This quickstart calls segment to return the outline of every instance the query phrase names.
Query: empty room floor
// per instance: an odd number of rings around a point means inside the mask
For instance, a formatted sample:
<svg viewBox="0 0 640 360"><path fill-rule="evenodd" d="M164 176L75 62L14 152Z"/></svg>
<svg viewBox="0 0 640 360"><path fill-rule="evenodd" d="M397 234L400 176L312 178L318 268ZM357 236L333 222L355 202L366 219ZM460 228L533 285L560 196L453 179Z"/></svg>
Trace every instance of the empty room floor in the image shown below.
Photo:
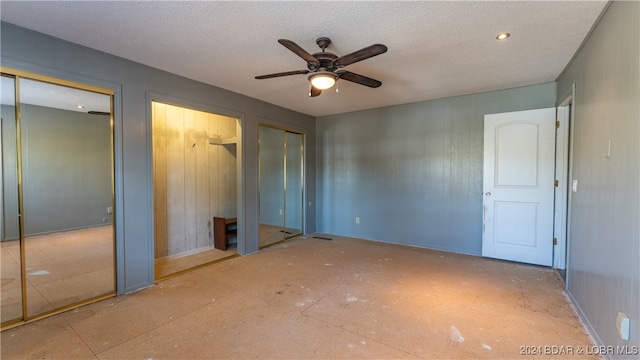
<svg viewBox="0 0 640 360"><path fill-rule="evenodd" d="M577 351L593 345L582 324L567 301L560 278L552 269L477 257L327 235L317 235L334 239L330 241L307 236L275 245L253 255L231 259L175 277L134 293L102 301L2 332L1 354L3 359L53 358L64 359L198 359L221 358L424 358L529 358L555 351L564 351L563 358L587 358Z"/></svg>

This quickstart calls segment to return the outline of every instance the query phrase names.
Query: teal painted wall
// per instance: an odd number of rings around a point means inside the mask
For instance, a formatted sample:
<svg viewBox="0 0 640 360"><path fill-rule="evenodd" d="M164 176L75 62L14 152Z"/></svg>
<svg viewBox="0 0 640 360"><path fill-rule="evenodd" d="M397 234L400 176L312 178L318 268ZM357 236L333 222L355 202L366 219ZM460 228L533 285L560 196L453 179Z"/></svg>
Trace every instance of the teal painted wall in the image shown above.
<svg viewBox="0 0 640 360"><path fill-rule="evenodd" d="M327 233L477 255L481 254L482 228L482 200L483 130L485 114L554 107L556 96L556 86L554 82L543 84L492 92L422 102L317 118L317 138L318 230ZM355 224L355 217L360 217L360 224Z"/></svg>
<svg viewBox="0 0 640 360"><path fill-rule="evenodd" d="M572 179L578 179L578 191L571 194L568 260L568 290L583 317L600 344L616 346L640 346L640 87L640 2L623 2L613 1L578 54L558 80L558 102L570 94L575 83L573 137ZM619 311L627 314L631 320L631 341L623 341L616 331L616 316ZM607 158L609 140L611 143L611 156Z"/></svg>

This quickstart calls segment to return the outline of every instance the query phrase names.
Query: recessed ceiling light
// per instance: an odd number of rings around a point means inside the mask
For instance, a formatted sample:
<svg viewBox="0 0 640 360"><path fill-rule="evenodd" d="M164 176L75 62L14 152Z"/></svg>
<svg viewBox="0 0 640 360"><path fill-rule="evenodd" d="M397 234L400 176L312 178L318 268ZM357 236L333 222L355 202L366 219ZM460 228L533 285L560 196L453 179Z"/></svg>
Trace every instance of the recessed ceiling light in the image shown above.
<svg viewBox="0 0 640 360"><path fill-rule="evenodd" d="M83 109L85 107L82 105L77 105L76 107L79 109Z"/></svg>
<svg viewBox="0 0 640 360"><path fill-rule="evenodd" d="M497 40L505 40L510 37L510 33L505 32L503 33L499 33L496 37Z"/></svg>

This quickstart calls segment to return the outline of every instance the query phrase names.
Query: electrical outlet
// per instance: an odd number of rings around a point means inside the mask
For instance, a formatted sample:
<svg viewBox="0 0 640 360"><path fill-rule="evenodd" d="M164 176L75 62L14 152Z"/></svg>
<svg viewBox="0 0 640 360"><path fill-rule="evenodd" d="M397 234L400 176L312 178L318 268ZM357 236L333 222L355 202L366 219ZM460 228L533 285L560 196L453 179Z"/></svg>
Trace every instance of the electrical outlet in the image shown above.
<svg viewBox="0 0 640 360"><path fill-rule="evenodd" d="M308 206L312 206L312 202L310 201L308 201Z"/></svg>
<svg viewBox="0 0 640 360"><path fill-rule="evenodd" d="M630 324L629 318L628 317L625 313L619 312L618 311L616 322L616 326L620 336L622 340L629 340Z"/></svg>
<svg viewBox="0 0 640 360"><path fill-rule="evenodd" d="M355 223L358 224L360 224L360 217L356 217L355 219Z"/></svg>
<svg viewBox="0 0 640 360"><path fill-rule="evenodd" d="M112 207L108 207L107 209L107 213L110 214L114 213L113 212L113 208Z"/></svg>
<svg viewBox="0 0 640 360"><path fill-rule="evenodd" d="M283 209L280 209L279 212L280 215L284 214L283 213Z"/></svg>

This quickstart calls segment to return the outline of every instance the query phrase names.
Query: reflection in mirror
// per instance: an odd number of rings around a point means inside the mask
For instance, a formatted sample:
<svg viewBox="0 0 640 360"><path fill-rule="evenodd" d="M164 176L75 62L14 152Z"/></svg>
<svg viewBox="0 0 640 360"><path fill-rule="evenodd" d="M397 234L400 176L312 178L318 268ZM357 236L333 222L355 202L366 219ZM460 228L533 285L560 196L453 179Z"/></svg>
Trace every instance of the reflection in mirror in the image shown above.
<svg viewBox="0 0 640 360"><path fill-rule="evenodd" d="M285 231L286 237L296 236L302 234L303 204L303 182L302 159L303 151L302 134L286 132L286 206Z"/></svg>
<svg viewBox="0 0 640 360"><path fill-rule="evenodd" d="M302 233L303 221L303 134L291 132L262 125L260 129L260 215L260 246L265 247Z"/></svg>
<svg viewBox="0 0 640 360"><path fill-rule="evenodd" d="M276 243L285 239L284 226L285 197L284 180L285 171L284 162L285 131L265 126L260 126L259 131L259 140L260 144L259 153L260 228L260 232L259 239L261 247L267 246Z"/></svg>
<svg viewBox="0 0 640 360"><path fill-rule="evenodd" d="M18 218L18 194L16 136L15 87L15 79L2 75L1 88L2 96L0 134L0 165L2 172L0 179L0 257L1 290L0 311L2 324L8 323L22 319L23 314L20 240Z"/></svg>
<svg viewBox="0 0 640 360"><path fill-rule="evenodd" d="M22 155L22 202L24 225L24 256L26 276L27 318L115 292L114 265L113 195L112 135L111 128L111 96L27 79L20 79L20 139ZM87 112L98 112L94 116Z"/></svg>

